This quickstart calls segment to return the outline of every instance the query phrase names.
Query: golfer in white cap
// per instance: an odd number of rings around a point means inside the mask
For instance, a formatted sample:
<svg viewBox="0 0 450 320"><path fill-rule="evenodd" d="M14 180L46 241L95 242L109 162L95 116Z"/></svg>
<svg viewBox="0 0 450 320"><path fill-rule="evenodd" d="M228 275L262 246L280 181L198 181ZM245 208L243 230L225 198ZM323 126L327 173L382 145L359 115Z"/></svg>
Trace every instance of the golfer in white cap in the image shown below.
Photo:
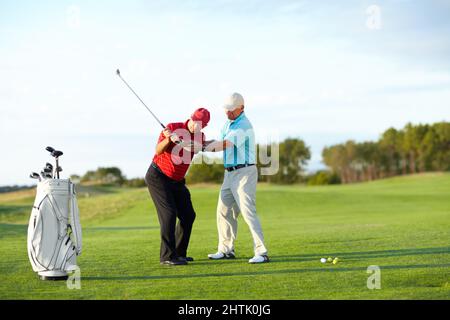
<svg viewBox="0 0 450 320"><path fill-rule="evenodd" d="M217 253L209 254L209 258L214 260L235 258L234 244L237 234L237 219L240 212L249 227L253 238L254 248L254 256L248 263L260 263L269 262L268 252L264 244L263 232L256 211L256 188L258 176L256 165L255 137L252 125L244 113L244 98L238 93L233 93L227 100L224 107L228 120L222 129L220 141L207 141L205 151L223 151L223 156L225 171L224 179L219 195L217 211L217 222L219 241Z"/></svg>

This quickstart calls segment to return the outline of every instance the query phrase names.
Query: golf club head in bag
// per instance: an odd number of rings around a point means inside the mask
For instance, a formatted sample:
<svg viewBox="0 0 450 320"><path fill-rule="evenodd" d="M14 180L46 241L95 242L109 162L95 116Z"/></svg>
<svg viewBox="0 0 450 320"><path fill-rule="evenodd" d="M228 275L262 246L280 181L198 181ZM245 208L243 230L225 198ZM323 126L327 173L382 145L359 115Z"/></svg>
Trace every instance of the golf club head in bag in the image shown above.
<svg viewBox="0 0 450 320"><path fill-rule="evenodd" d="M46 165L46 169L48 169L52 174L52 176L54 176L53 171L53 165L47 162Z"/></svg>
<svg viewBox="0 0 450 320"><path fill-rule="evenodd" d="M30 175L30 178L34 179L38 179L40 181L42 180L41 177L38 173L34 172L33 171Z"/></svg>
<svg viewBox="0 0 450 320"><path fill-rule="evenodd" d="M49 175L52 179L53 177L52 169L51 171L48 167L44 167L43 170L43 172L47 175Z"/></svg>
<svg viewBox="0 0 450 320"><path fill-rule="evenodd" d="M50 152L51 156L55 158L55 164L56 162L55 169L56 167L55 173L53 176L53 178L60 179L59 172L63 170L58 170L59 166L59 157L63 155L63 152L55 149L53 147L49 146L47 146L46 149L46 151Z"/></svg>
<svg viewBox="0 0 450 320"><path fill-rule="evenodd" d="M50 179L52 178L50 174L45 172L44 172L42 169L41 174L42 179Z"/></svg>

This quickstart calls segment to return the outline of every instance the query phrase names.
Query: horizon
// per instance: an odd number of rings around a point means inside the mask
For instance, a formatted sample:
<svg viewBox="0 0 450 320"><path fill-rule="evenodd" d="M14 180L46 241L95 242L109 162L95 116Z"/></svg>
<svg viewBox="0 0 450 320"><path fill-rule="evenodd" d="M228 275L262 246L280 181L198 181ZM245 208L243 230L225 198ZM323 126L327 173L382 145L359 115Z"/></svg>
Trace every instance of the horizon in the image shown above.
<svg viewBox="0 0 450 320"><path fill-rule="evenodd" d="M211 110L211 124L204 130L207 138L216 138L226 118L220 106L228 94L235 91L242 93L246 102L246 111L255 129L258 144L273 139L278 142L290 137L302 139L312 149L307 171L321 170L321 152L324 147L347 141L375 141L390 126L400 130L407 124L429 124L450 120L450 39L449 2L436 0L423 3L408 1L349 1L344 4L331 1L316 3L304 1L232 1L189 1L74 2L43 1L5 2L0 3L1 69L0 109L1 115L0 132L3 150L0 186L33 185L27 175L51 160L44 148L49 145L64 151L61 161L64 177L103 167L118 166L127 178L143 177L150 163L160 128L115 75L116 68L164 123L186 120L195 108L202 106Z"/></svg>
<svg viewBox="0 0 450 320"><path fill-rule="evenodd" d="M67 174L67 178L73 175L77 175L81 177L89 171L94 171L102 167L115 167L121 170L123 175L127 180L134 179L143 179L145 175L139 176L129 177L125 174L121 168L115 165L105 166L99 165L93 168L89 168L84 172L76 172ZM304 168L303 174L304 173L307 175L312 175L320 171L328 171L332 172L332 170L322 162L322 156L320 156L321 164L312 170L308 163ZM207 157L211 159L216 158L220 161L222 160L222 152L219 153L203 152L196 155L198 156L202 154ZM30 184L20 184L4 185L0 184L0 188L11 187L34 187L38 184L34 182ZM345 143L351 140L357 143L368 142L377 142L373 140L363 139L361 140L349 139L344 141L339 141L334 144L332 145L341 144ZM420 125L431 125L434 123L408 123L402 127L393 129L399 130L404 128L408 124L412 124L413 126ZM284 139L297 138L303 140L308 148L309 146L312 151L312 147L305 141L300 137L291 137L289 136ZM430 174L438 172L436 170L431 172L418 172L414 174L422 174L426 173ZM192 165L197 164L193 159ZM328 147L333 146L331 145L326 145L323 147ZM306 162L310 163L309 162L313 160L312 158ZM390 129L394 127L390 127L385 130ZM378 139L382 134L380 132ZM312 157L314 155L311 151L311 155ZM393 178L389 176L385 178ZM283 142L282 140L277 142ZM411 175L409 173L405 175Z"/></svg>

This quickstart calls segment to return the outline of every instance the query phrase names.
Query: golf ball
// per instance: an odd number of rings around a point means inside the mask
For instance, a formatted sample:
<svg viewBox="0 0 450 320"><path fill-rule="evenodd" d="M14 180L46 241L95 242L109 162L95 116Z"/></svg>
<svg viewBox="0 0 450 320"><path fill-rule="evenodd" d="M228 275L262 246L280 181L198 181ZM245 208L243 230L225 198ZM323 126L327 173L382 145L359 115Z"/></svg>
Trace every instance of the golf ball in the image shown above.
<svg viewBox="0 0 450 320"><path fill-rule="evenodd" d="M332 257L328 257L327 262L331 262L330 263L334 260L333 259Z"/></svg>
<svg viewBox="0 0 450 320"><path fill-rule="evenodd" d="M333 262L331 263L336 264L337 264L339 260L337 257L333 260Z"/></svg>
<svg viewBox="0 0 450 320"><path fill-rule="evenodd" d="M324 258L321 258L320 261L321 263L325 263L328 261Z"/></svg>

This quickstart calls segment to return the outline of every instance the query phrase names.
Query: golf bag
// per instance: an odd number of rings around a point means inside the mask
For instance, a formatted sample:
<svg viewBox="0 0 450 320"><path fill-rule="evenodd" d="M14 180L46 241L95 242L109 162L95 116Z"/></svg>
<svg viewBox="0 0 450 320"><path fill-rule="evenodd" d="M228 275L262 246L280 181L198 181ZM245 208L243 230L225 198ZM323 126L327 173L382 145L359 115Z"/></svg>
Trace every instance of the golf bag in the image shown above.
<svg viewBox="0 0 450 320"><path fill-rule="evenodd" d="M31 215L28 228L27 246L28 254L33 270L43 279L49 279L53 280L62 279L67 279L69 272L77 270L76 256L81 254L81 228L79 218L79 213L74 184L68 179L44 179L38 183L36 196Z"/></svg>

